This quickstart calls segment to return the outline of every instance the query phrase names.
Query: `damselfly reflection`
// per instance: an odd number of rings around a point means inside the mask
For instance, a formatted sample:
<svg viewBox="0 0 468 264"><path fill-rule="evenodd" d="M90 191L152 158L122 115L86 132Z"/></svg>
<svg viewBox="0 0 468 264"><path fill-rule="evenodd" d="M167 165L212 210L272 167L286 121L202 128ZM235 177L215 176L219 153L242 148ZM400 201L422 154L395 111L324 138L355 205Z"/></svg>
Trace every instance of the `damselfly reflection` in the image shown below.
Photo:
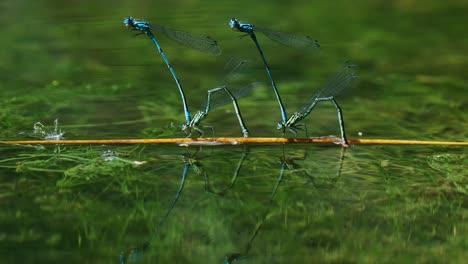
<svg viewBox="0 0 468 264"><path fill-rule="evenodd" d="M280 172L273 190L269 198L268 204L261 218L260 222L256 224L254 229L250 238L246 244L242 252L231 253L226 255L224 259L224 264L229 264L245 259L249 257L249 253L253 245L253 243L263 226L273 206L274 198L278 190L280 185L283 181L286 169L292 172L305 172L295 162L295 160L304 160L306 157L306 153L301 154L303 155L292 157L286 157L283 147L283 155L279 160L281 165L280 168Z"/></svg>
<svg viewBox="0 0 468 264"><path fill-rule="evenodd" d="M219 189L215 188L210 182L208 175L209 174L205 174L205 180L206 178L205 185L205 190L211 193L222 196L226 195L226 193L234 187L235 183L237 180L245 159L246 159L250 152L249 147L244 147L243 151L239 160L238 161L231 180L229 185Z"/></svg>
<svg viewBox="0 0 468 264"><path fill-rule="evenodd" d="M280 188L280 186L285 180L285 175L287 171L292 175L299 175L311 180L314 186L317 187L314 181L314 176L309 174L309 172L300 165L295 162L298 161L303 161L307 158L308 152L306 151L300 153L296 151L293 155L286 155L283 147L283 155L278 160L280 164L280 172L268 201L268 204L259 222L254 225L255 227L252 234L243 248L243 250L234 253L226 254L224 258L224 263L227 264L235 263L252 257L251 250L254 244L254 241L257 237L265 223L270 217L271 212L276 205L274 202L275 196ZM331 177L334 179L339 179L342 169L345 151L345 148L342 148L336 177Z"/></svg>
<svg viewBox="0 0 468 264"><path fill-rule="evenodd" d="M174 195L169 194L171 200L161 217L154 226L147 238L139 245L127 250L120 255L120 263L139 261L145 254L148 259L160 247L159 243L162 233L169 233L177 228L172 224L168 224L171 214L177 211L176 207L181 201L182 192L188 194L184 189L191 188L186 185L189 172L192 171L197 176L193 179L198 182L194 195L203 201L204 206L209 201L229 207L237 202L244 203L253 198L259 201L258 194L267 199L267 203L260 202L254 212L260 213L251 232L240 241L247 241L237 252L226 254L224 261L229 264L259 254L253 251L259 233L264 229L265 223L279 216L276 207L283 202L284 197L294 198L297 194L296 190L311 192L323 187L325 182L327 187L336 183L342 168L343 157L339 158L340 165L334 164L333 166L338 168L337 176L330 176L330 174L335 175L335 169L332 173L328 172L329 177L318 177L319 172L305 166L314 158L312 151L318 148L309 148L302 150L286 151L282 150L282 154L277 157L265 156L264 148L257 152L250 148L245 148L240 152L236 151L224 152L216 148L200 149L187 148L185 153L176 155L164 154L154 156L154 161L147 161L151 164L155 164L151 172L166 174L166 169L182 168L182 176L178 184L178 188ZM210 230L199 227L193 229L193 227L185 230L208 237L207 244L219 238L218 230L214 228ZM251 178L252 166L258 166L258 164L265 164L266 174L259 174L261 178ZM279 174L272 180L272 169L277 170L279 165ZM174 214L185 214L187 209L184 204L183 211ZM203 214L199 216L201 221L206 221ZM183 241L189 241L189 236L184 236ZM233 166L220 166L220 162ZM251 155L260 154L257 160ZM220 221L218 228L224 228ZM184 165L174 166L174 162ZM199 189L204 184L204 191ZM226 218L232 217L223 213ZM152 250L151 254L145 252ZM168 167L165 163L172 164ZM230 175L224 180L225 175ZM272 167L265 163L270 163ZM279 197L278 193L283 193Z"/></svg>
<svg viewBox="0 0 468 264"><path fill-rule="evenodd" d="M120 264L126 264L124 263L139 261L144 253L148 249L155 239L160 232L161 229L178 202L181 194L185 185L188 174L190 167L198 175L205 173L204 169L200 163L197 159L197 154L199 150L194 153L188 152L178 157L181 159L184 164L181 180L177 191L174 198L171 203L168 209L164 215L154 229L149 239L137 247L133 247L125 251L120 254Z"/></svg>

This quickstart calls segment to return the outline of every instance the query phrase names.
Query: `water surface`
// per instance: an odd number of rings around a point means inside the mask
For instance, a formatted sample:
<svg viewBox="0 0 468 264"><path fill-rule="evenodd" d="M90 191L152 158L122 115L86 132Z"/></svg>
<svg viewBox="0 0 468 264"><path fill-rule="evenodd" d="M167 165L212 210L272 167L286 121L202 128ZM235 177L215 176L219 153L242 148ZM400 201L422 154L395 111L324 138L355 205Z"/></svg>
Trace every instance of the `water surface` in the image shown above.
<svg viewBox="0 0 468 264"><path fill-rule="evenodd" d="M462 263L467 256L467 166L465 149L456 147L356 146L349 148L296 145L292 146L232 147L88 146L71 147L67 146L1 146L0 151L0 252L3 264L32 262L117 263L121 259L146 263L220 263L237 260L241 263L396 263ZM29 139L35 123L42 122L50 132L57 118L66 139L179 137L178 125L184 121L180 97L172 77L147 36L135 36L124 27L123 18L131 16L173 28L213 37L222 44L223 55L216 57L190 50L163 37L158 39L182 81L192 113L203 106L207 90L218 86L225 73L224 66L231 57L250 59L254 62L250 77L265 84L239 103L252 136L281 136L275 127L281 116L260 59L251 40L231 31L227 23L233 17L277 30L307 34L321 43L322 49L317 53L291 49L258 36L289 114L301 107L345 61L350 60L359 66L359 82L337 99L343 109L348 137L466 141L468 125L466 76L468 47L465 28L468 5L465 1L405 1L379 2L362 0L342 1L251 2L181 1L136 2L120 1L83 1L74 5L57 1L0 3L2 34L0 38L0 140ZM339 135L335 110L331 104L323 104L306 119L309 136ZM231 105L212 111L203 124L213 126L217 136L241 136ZM186 180L177 197L184 174Z"/></svg>

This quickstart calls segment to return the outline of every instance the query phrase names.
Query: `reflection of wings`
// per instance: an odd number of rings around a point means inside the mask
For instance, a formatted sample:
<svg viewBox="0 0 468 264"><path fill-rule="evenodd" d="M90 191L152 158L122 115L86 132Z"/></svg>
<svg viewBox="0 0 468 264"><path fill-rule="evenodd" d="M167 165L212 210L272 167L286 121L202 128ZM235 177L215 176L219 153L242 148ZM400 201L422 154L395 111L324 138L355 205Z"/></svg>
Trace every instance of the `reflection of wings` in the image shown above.
<svg viewBox="0 0 468 264"><path fill-rule="evenodd" d="M221 52L221 47L219 43L215 40L208 36L200 35L196 35L185 32L169 29L169 28L157 25L151 25L151 29L159 33L163 34L182 45L192 48L196 50L208 53L212 55L220 55L222 51Z"/></svg>
<svg viewBox="0 0 468 264"><path fill-rule="evenodd" d="M261 32L265 35L272 40L284 45L295 48L302 49L306 49L319 50L320 46L317 40L313 40L306 36L299 34L294 34L283 32L274 31L267 29L255 27L255 31Z"/></svg>

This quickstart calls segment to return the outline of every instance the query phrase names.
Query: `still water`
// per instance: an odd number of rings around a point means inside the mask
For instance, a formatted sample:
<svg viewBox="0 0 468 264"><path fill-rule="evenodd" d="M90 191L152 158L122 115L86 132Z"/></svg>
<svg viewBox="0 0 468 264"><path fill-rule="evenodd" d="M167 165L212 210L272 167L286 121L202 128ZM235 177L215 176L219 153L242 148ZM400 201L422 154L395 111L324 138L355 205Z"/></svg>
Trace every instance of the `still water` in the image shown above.
<svg viewBox="0 0 468 264"><path fill-rule="evenodd" d="M232 147L80 146L0 146L0 251L2 263L286 263L463 263L467 256L468 187L466 149L456 147L354 146L349 148L296 145L292 146ZM318 53L292 49L258 36L288 113L296 111L348 60L359 66L359 81L337 99L343 110L348 137L466 141L468 128L466 75L468 47L465 29L468 4L464 1L443 1L401 0L388 2L364 0L351 1L255 1L184 1L38 1L13 1L0 3L2 30L0 37L0 140L27 139L32 136L34 124L40 122L51 132L56 118L66 139L183 137L178 127L185 119L175 81L147 36L136 36L124 27L123 18L131 16L176 29L211 36L221 44L223 52L220 56L212 56L186 48L162 36L158 39L183 84L192 114L203 107L208 89L219 86L226 73L225 66L233 57L252 60L249 79L263 84L239 103L252 136L281 136L275 127L281 116L261 60L252 41L229 28L229 20L233 17L275 30L305 34L319 41L321 48ZM310 136L339 135L335 109L325 102L305 120ZM241 136L231 105L214 110L202 124L213 126L217 136Z"/></svg>

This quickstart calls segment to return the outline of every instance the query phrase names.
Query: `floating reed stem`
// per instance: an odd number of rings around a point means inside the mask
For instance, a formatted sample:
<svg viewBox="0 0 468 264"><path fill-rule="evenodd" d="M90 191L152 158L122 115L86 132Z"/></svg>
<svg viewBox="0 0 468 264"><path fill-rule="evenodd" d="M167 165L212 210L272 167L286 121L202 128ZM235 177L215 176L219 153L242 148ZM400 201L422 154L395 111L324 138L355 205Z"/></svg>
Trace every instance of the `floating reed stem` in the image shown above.
<svg viewBox="0 0 468 264"><path fill-rule="evenodd" d="M284 144L340 144L340 139L333 137L305 138L282 138L260 137L220 137L216 138L175 138L153 139L107 139L95 140L91 139L85 140L30 140L8 141L0 141L1 144L18 145L51 145L55 144L68 145L106 145L129 144L173 144L182 146L197 145L261 145ZM430 145L453 146L468 146L468 142L438 141L403 140L375 139L348 139L349 145Z"/></svg>

